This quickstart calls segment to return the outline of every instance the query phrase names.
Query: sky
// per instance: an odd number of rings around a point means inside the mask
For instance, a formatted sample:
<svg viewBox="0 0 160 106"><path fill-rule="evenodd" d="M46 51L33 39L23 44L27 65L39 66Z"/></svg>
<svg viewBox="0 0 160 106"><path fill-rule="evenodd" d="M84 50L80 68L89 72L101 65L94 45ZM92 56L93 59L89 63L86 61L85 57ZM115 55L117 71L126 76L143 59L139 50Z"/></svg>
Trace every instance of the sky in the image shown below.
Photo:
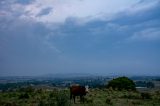
<svg viewBox="0 0 160 106"><path fill-rule="evenodd" d="M84 73L106 75L160 75L160 0L0 0L0 76L21 76L40 75L60 73Z"/></svg>

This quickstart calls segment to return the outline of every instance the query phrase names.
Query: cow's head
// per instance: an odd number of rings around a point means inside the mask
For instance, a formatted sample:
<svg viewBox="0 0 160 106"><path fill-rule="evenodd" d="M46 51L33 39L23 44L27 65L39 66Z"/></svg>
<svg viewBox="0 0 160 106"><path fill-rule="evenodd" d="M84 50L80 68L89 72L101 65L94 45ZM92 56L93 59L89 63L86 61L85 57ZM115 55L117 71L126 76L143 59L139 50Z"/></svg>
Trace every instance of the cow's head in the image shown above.
<svg viewBox="0 0 160 106"><path fill-rule="evenodd" d="M90 92L89 91L89 87L90 86L86 85L85 88L86 93Z"/></svg>

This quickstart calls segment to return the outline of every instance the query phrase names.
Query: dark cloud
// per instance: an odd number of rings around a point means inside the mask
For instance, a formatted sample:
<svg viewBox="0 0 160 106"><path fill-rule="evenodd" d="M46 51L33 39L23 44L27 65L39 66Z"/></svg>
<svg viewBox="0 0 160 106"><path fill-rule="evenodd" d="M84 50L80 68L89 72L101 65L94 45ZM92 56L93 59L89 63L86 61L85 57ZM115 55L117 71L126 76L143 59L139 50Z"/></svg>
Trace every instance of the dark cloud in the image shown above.
<svg viewBox="0 0 160 106"><path fill-rule="evenodd" d="M125 24L129 25L128 24L132 25L140 23L143 23L149 21L157 20L158 19L159 21L160 17L160 11L159 13L160 6L160 2L156 2L158 3L153 6L148 8L149 9L144 9L143 11L143 9L138 12L132 13L132 10L130 14L129 11L122 12L117 14L116 18L117 16L117 18L114 19L113 22L117 23L121 25L125 25Z"/></svg>
<svg viewBox="0 0 160 106"><path fill-rule="evenodd" d="M97 73L97 72L106 74L110 73L127 74L155 74L159 73L159 69L160 57L159 58L160 51L159 47L160 45L159 40L155 41L149 41L145 42L144 40L130 41L128 39L134 36L139 36L139 33L147 32L147 29L151 29L150 32L155 34L160 27L160 17L159 6L160 4L157 4L152 7L146 10L140 11L133 14L128 14L125 12L120 13L114 19L107 21L103 21L98 19L90 21L81 25L77 24L77 18L70 18L66 19L65 23L61 24L49 23L51 24L39 22L31 18L26 19L26 18L23 19L19 18L19 15L12 14L0 16L0 71L1 75L33 75L49 73L54 73L60 72L64 73L78 71L92 73ZM39 16L47 15L53 8L46 8L40 12ZM9 7L4 7L0 10L10 11ZM28 4L30 2L24 2L24 4ZM143 39L143 35L141 35L141 39ZM3 4L1 0L0 5Z"/></svg>
<svg viewBox="0 0 160 106"><path fill-rule="evenodd" d="M18 3L23 5L27 5L32 3L36 0L15 0L15 3Z"/></svg>
<svg viewBox="0 0 160 106"><path fill-rule="evenodd" d="M40 11L37 15L37 17L45 15L47 15L51 12L53 8L49 7L47 8L45 8Z"/></svg>

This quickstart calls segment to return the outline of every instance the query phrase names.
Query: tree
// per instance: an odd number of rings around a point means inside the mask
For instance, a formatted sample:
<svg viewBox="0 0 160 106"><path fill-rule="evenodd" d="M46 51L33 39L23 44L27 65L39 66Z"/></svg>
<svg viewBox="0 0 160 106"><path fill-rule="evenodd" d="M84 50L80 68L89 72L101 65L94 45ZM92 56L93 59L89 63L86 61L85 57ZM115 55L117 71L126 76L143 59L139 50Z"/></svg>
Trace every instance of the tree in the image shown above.
<svg viewBox="0 0 160 106"><path fill-rule="evenodd" d="M122 90L124 89L127 90L136 90L135 85L135 83L130 79L126 77L120 77L115 79L114 79L110 81L109 82L107 86L107 88L113 87L111 88L115 89Z"/></svg>
<svg viewBox="0 0 160 106"><path fill-rule="evenodd" d="M147 88L154 88L155 87L154 83L150 82L147 82L146 86L147 84Z"/></svg>

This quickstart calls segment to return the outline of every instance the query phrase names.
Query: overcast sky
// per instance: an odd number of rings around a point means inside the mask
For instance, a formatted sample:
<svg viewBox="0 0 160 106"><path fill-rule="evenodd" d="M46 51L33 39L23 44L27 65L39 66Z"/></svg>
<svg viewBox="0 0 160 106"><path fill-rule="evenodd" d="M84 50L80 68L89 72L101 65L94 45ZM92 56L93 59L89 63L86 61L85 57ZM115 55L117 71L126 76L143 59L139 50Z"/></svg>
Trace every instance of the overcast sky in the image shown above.
<svg viewBox="0 0 160 106"><path fill-rule="evenodd" d="M88 73L106 75L160 75L160 0L0 0L0 76L21 75L40 75L52 73Z"/></svg>

